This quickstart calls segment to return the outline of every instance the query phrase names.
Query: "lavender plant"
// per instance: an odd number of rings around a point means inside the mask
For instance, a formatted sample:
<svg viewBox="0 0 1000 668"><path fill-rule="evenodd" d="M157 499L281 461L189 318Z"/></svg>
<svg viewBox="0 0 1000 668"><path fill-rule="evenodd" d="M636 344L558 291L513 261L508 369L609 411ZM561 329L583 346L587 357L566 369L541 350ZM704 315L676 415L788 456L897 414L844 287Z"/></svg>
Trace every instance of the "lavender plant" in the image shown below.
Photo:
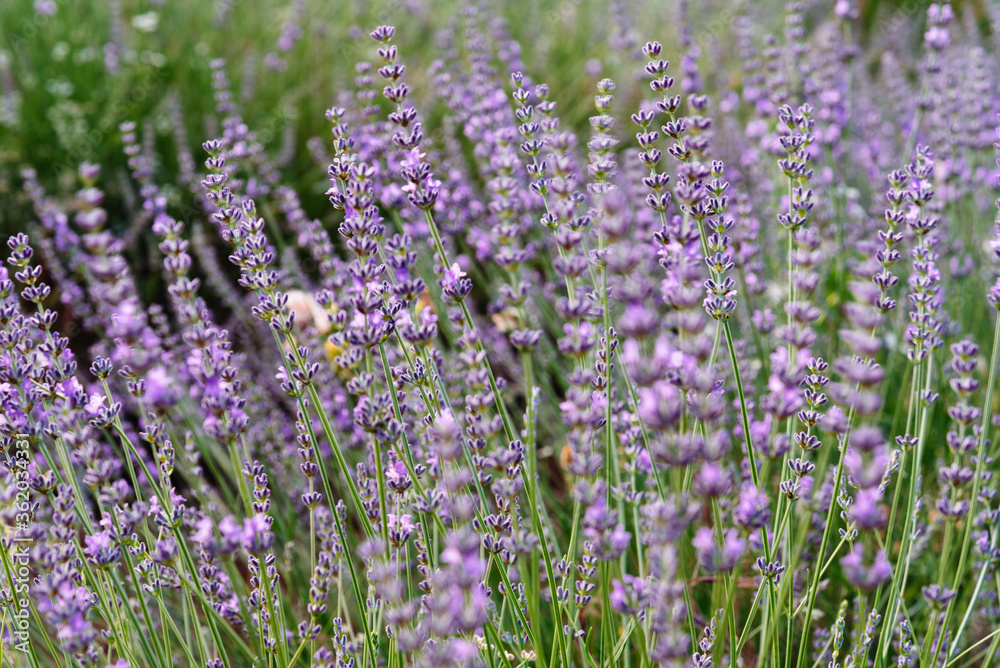
<svg viewBox="0 0 1000 668"><path fill-rule="evenodd" d="M996 491L1000 320L1000 112L992 55L996 8L934 3L918 23L912 10L803 3L680 2L666 23L659 8L622 3L408 4L374 16L303 0L255 13L220 0L194 34L171 34L188 2L113 3L93 21L107 37L80 36L72 3L17 1L0 19L16 29L0 56L0 195L9 236L0 273L0 666L43 668L523 666L990 667L1000 656L1000 514ZM258 26L269 46L235 47ZM104 86L81 92L73 66ZM110 111L93 118L98 93Z"/></svg>

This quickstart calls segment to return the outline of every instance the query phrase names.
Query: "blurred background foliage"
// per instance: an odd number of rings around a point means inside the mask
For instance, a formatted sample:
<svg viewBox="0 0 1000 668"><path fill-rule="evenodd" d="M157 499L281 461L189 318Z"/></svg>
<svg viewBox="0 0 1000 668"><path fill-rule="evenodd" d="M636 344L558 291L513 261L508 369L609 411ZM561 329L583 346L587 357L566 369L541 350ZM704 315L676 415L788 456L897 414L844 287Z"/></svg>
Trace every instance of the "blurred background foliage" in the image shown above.
<svg viewBox="0 0 1000 668"><path fill-rule="evenodd" d="M462 3L449 0L121 0L3 0L0 14L0 233L30 229L33 212L22 191L21 170L32 166L52 196L66 196L76 190L75 168L82 162L101 163L112 227L125 227L138 200L130 185L118 128L123 121L136 121L159 160L156 178L176 200L191 196L177 182L177 136L186 137L200 168L200 143L219 134L211 83L210 60L223 57L243 117L272 153L281 155L282 182L298 190L310 215L322 217L332 213L325 199L325 170L305 148L309 138L329 136L324 111L353 87L354 63L375 57L367 31L376 24L393 23L415 96L433 136L444 109L423 75L441 53L437 32L449 21L456 21ZM503 0L494 8L508 20L510 33L521 43L526 73L545 76L565 122L585 129L596 81L607 75L618 81L626 110L637 92L641 43L652 38L663 42L669 58L678 59L678 1L606 0ZM760 28L780 35L783 12L781 0L702 0L689 5L695 35L707 64L729 62L735 46L729 34L734 17L745 12ZM908 50L912 65L929 2L922 0L865 0L860 3L860 40L873 69L883 49ZM955 0L957 23L990 34L989 12L985 0ZM713 92L712 76L727 78L726 86L738 91L740 73L708 70L707 91ZM806 18L828 16L831 2L815 0L807 3ZM291 25L300 28L290 50L280 51L277 43ZM613 48L622 38L633 41L630 51Z"/></svg>

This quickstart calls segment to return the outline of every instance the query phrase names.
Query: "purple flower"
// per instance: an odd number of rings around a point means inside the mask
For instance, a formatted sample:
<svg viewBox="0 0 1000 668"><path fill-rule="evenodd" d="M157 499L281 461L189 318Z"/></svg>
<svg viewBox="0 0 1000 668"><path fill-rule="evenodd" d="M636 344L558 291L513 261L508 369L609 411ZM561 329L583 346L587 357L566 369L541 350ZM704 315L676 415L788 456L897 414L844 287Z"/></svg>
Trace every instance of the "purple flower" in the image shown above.
<svg viewBox="0 0 1000 668"><path fill-rule="evenodd" d="M110 532L106 530L85 537L86 548L83 551L90 556L96 556L102 550L107 550L110 546Z"/></svg>
<svg viewBox="0 0 1000 668"><path fill-rule="evenodd" d="M732 487L732 480L726 471L721 467L714 463L710 462L703 465L692 483L692 489L698 494L708 498L715 498L720 497L727 493Z"/></svg>
<svg viewBox="0 0 1000 668"><path fill-rule="evenodd" d="M608 507L602 496L588 507L583 518L584 535L588 538L592 545L593 552L599 559L606 560L616 559L624 553L631 541L631 536L617 520L617 512Z"/></svg>
<svg viewBox="0 0 1000 668"><path fill-rule="evenodd" d="M741 487L738 501L732 512L733 520L740 526L750 531L756 531L766 526L770 516L769 503L766 494L760 490L750 482L744 482Z"/></svg>
<svg viewBox="0 0 1000 668"><path fill-rule="evenodd" d="M1000 311L1000 277L998 277L993 285L989 288L987 296L988 302L996 310Z"/></svg>
<svg viewBox="0 0 1000 668"><path fill-rule="evenodd" d="M204 545L210 543L214 538L214 526L210 517L205 516L196 521L195 526L196 530L191 536L191 540L196 543Z"/></svg>
<svg viewBox="0 0 1000 668"><path fill-rule="evenodd" d="M252 517L243 520L243 526L240 538L241 545L250 553L255 555L263 553L270 549L274 541L274 537L270 530L271 519L262 513L258 513Z"/></svg>
<svg viewBox="0 0 1000 668"><path fill-rule="evenodd" d="M863 550L860 544L855 544L853 550L839 560L845 577L852 585L868 590L872 590L886 583L892 576L892 567L883 551L877 551L873 562L869 565L863 564Z"/></svg>
<svg viewBox="0 0 1000 668"><path fill-rule="evenodd" d="M411 486L412 482L409 477L405 464L401 461L397 461L390 465L385 472L386 481L390 489L399 494L403 494Z"/></svg>
<svg viewBox="0 0 1000 668"><path fill-rule="evenodd" d="M692 545L695 549L698 556L699 563L709 572L729 571L734 568L746 550L747 542L737 534L736 529L728 529L723 533L722 546L718 544L716 532L708 527L701 527L696 533L692 540Z"/></svg>
<svg viewBox="0 0 1000 668"><path fill-rule="evenodd" d="M652 387L640 389L639 416L648 426L659 429L666 429L672 426L680 417L682 406L681 396L677 389L670 383L663 381L655 382Z"/></svg>
<svg viewBox="0 0 1000 668"><path fill-rule="evenodd" d="M882 503L882 495L879 489L875 488L859 490L854 496L854 502L850 510L850 515L860 530L871 530L884 528L888 520L888 510ZM877 477L881 479L881 472Z"/></svg>
<svg viewBox="0 0 1000 668"><path fill-rule="evenodd" d="M242 541L243 535L243 527L231 516L227 516L220 521L218 525L219 532L222 538L220 547L220 551L225 554L231 553L239 547Z"/></svg>
<svg viewBox="0 0 1000 668"><path fill-rule="evenodd" d="M635 615L645 608L648 595L646 582L640 578L625 573L621 580L616 579L612 580L612 590L609 595L613 610L624 615Z"/></svg>
<svg viewBox="0 0 1000 668"><path fill-rule="evenodd" d="M480 580L485 571L483 560L479 556L478 549L470 549L469 542L453 536L441 554L441 561L448 565L461 570L465 579L472 581Z"/></svg>

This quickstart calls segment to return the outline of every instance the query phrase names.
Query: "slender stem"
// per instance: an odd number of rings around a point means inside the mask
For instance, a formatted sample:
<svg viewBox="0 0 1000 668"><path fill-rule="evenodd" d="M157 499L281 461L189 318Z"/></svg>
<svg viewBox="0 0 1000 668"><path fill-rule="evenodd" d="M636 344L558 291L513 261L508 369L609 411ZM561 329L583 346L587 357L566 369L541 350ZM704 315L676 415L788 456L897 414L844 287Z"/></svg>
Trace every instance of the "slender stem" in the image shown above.
<svg viewBox="0 0 1000 668"><path fill-rule="evenodd" d="M833 493L827 513L825 526L818 555L820 562L825 558L826 549L830 536L834 513L837 506L836 497L840 489L847 446L846 440L840 439L840 454L836 470ZM796 664L802 667L809 635L811 619L819 586L821 569L816 569L809 589L807 610L804 618L800 640L798 658Z"/></svg>
<svg viewBox="0 0 1000 668"><path fill-rule="evenodd" d="M724 323L724 331L726 338L739 399L746 451L749 461L752 479L755 487L759 490L761 482L755 459L755 455L751 439L751 434L745 396L733 339L729 323L727 319ZM768 599L768 610L776 612L777 606L776 593L773 577L767 577ZM765 526L760 529L766 562L771 563L772 559L772 552L767 527Z"/></svg>
<svg viewBox="0 0 1000 668"><path fill-rule="evenodd" d="M992 405L998 362L1000 358L1000 311L998 311L994 325L994 338L986 393L977 450L977 462L969 510L965 517L965 526L959 562L954 579L952 589L957 591L963 580L964 572L971 542L971 536L985 465L985 449L992 411ZM947 629L954 606L954 597L947 605L942 628ZM952 641L952 647L956 646L965 627L967 619L962 624L958 633ZM977 585L973 598L966 613L967 617L978 594L981 586L981 580ZM938 643L931 665L935 665L943 643ZM996 534L992 540L995 544Z"/></svg>

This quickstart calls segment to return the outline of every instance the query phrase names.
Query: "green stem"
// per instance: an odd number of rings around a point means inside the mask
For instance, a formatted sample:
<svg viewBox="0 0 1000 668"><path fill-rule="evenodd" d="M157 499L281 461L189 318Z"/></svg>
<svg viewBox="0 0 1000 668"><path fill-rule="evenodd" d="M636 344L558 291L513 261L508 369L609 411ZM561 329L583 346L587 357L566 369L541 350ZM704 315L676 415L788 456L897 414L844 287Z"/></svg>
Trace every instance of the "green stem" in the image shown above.
<svg viewBox="0 0 1000 668"><path fill-rule="evenodd" d="M965 517L965 526L959 562L953 583L952 589L957 591L961 585L971 542L971 536L985 465L985 449L992 411L992 405L998 362L1000 358L1000 312L998 312L994 324L994 337L986 395L983 404L981 428L977 450L977 462L969 511ZM942 628L947 629L954 606L954 598L947 605ZM935 665L941 649L941 643L937 645L931 665ZM956 646L961 634L964 630L964 620L959 633L952 641L952 647ZM979 586L977 586L973 599L978 596ZM970 601L970 612L972 604Z"/></svg>

